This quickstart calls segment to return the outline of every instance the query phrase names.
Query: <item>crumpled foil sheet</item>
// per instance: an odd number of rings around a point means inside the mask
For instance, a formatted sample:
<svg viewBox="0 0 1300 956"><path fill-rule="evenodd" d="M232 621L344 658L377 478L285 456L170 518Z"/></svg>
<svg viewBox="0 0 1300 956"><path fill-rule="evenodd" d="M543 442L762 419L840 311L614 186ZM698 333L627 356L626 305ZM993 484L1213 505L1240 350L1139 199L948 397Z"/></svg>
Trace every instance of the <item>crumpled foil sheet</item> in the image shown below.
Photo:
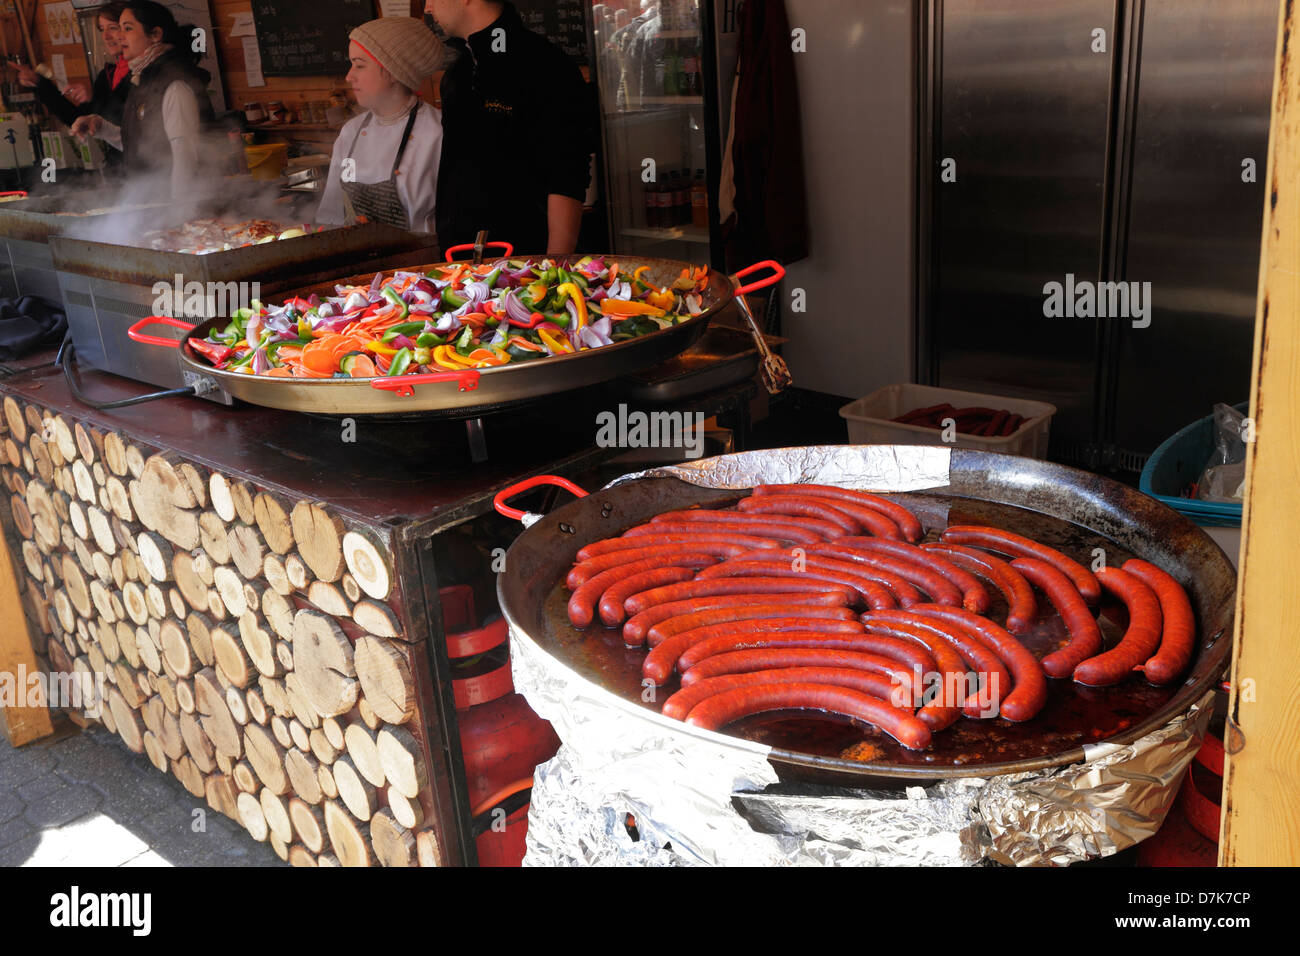
<svg viewBox="0 0 1300 956"><path fill-rule="evenodd" d="M685 726L605 690L555 661L510 621L513 683L539 715L551 721L563 743L555 757L535 770L524 865L865 865L1061 865L1108 856L1158 831L1176 795L1181 776L1198 749L1213 708L1213 691L1172 722L1127 746L1101 745L1085 748L1085 762L1042 772L945 780L886 792L778 782L765 745ZM617 478L610 486L641 477L672 476L702 486L747 488L759 483L825 482L864 490L903 491L947 485L948 448L910 447L903 456L892 446L825 446L750 452L653 469ZM635 819L636 839L626 826L629 814Z"/></svg>

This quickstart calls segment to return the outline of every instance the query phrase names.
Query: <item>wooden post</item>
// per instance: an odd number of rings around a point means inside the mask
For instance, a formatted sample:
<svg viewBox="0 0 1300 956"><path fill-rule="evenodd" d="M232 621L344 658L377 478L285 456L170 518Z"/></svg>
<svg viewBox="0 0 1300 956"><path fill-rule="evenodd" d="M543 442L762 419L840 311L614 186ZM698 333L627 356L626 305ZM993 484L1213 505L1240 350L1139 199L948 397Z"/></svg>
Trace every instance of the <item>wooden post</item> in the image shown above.
<svg viewBox="0 0 1300 956"><path fill-rule="evenodd" d="M54 729L47 706L27 707L20 702L26 691L26 676L44 672L37 660L29 638L27 623L7 542L0 533L0 622L4 622L0 630L0 682L11 682L16 706L0 708L0 727L12 745L19 746L52 734ZM0 688L0 694L7 692Z"/></svg>
<svg viewBox="0 0 1300 956"><path fill-rule="evenodd" d="M1281 0L1280 7L1258 305L1255 332L1250 414L1255 430L1254 441L1247 443L1245 504L1233 656L1219 861L1220 865L1283 866L1300 864L1300 753L1294 743L1300 735L1300 648L1294 626L1300 618L1300 591L1294 583L1300 568L1300 517L1293 498L1300 481L1300 397L1297 393L1296 367L1300 364L1300 41L1300 8L1291 0Z"/></svg>

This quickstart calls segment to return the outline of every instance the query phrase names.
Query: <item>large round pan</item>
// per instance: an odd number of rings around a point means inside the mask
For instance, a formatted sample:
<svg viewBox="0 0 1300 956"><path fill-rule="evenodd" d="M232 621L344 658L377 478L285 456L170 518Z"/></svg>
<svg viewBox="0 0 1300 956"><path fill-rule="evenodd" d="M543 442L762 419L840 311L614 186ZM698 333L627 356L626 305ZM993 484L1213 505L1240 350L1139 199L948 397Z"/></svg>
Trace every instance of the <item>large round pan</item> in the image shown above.
<svg viewBox="0 0 1300 956"><path fill-rule="evenodd" d="M441 372L370 379L292 379L258 376L215 369L190 347L189 340L206 338L212 329L226 327L228 317L212 318L196 326L174 318L154 316L135 324L127 333L135 342L177 349L183 373L212 380L230 395L248 403L287 410L336 415L428 413L429 417L474 417L538 397L598 384L670 359L693 345L703 335L711 317L737 297L776 283L785 275L783 267L767 260L741 270L733 277L711 270L708 284L702 294L704 312L669 328L610 346L490 369ZM693 264L676 260L604 254L629 265L649 267L648 278L655 285L668 285ZM369 284L372 272L281 294L276 298L325 292L333 295L334 284ZM186 332L179 340L142 332L150 324L165 324ZM742 286L739 280L765 268L770 274ZM425 271L436 264L409 267L409 271ZM447 251L447 261L452 261L453 249Z"/></svg>
<svg viewBox="0 0 1300 956"><path fill-rule="evenodd" d="M883 757L867 761L844 759L842 748L862 739L863 732L827 721L781 721L728 730L772 746L769 758L782 778L856 786L891 787L940 778L1037 771L1085 760L1085 746L1104 743L1129 744L1184 712L1221 678L1231 643L1236 575L1225 554L1201 529L1165 505L1129 487L1083 471L1019 457L952 448L947 486L890 496L919 515L931 540L949 523L982 523L1018 530L1087 562L1095 547L1103 547L1111 565L1136 555L1165 567L1188 589L1198 622L1197 654L1182 684L1157 689L1136 677L1109 688L1086 688L1068 681L1052 681L1048 707L1033 722L964 721L936 736L930 751L917 754L886 741ZM611 692L615 707L662 726L664 734L689 732L682 723L660 716L657 704L644 702L640 668L646 650L624 647L618 631L597 625L580 632L567 622L565 577L577 551L587 543L615 535L666 510L695 506L724 507L749 491L703 487L671 477L649 477L623 482L568 503L537 520L513 542L497 584L500 604L513 629L570 671ZM724 456L711 474L755 474L755 458L766 454L803 462L811 469L837 452L832 446ZM1065 627L1040 598L1047 619L1023 640L1040 657L1063 641ZM883 446L904 468L920 464L923 446ZM1123 630L1114 606L1104 610L1102 626L1113 639ZM498 495L498 509L515 518L522 513L502 506L515 487Z"/></svg>

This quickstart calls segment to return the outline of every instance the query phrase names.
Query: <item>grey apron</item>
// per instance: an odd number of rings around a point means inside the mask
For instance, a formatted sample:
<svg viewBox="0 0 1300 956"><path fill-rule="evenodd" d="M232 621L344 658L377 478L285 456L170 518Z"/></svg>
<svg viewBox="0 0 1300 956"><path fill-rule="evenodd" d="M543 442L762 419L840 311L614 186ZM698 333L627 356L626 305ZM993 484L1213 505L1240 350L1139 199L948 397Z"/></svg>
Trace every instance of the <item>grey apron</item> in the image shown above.
<svg viewBox="0 0 1300 956"><path fill-rule="evenodd" d="M384 181L368 184L353 182L340 182L344 195L345 213L350 221L356 221L363 216L369 221L386 223L400 229L408 229L409 217L401 202L395 177L407 146L420 104L411 107L389 178ZM351 159L358 138L374 115L368 112L366 118L358 129L350 146L347 158Z"/></svg>

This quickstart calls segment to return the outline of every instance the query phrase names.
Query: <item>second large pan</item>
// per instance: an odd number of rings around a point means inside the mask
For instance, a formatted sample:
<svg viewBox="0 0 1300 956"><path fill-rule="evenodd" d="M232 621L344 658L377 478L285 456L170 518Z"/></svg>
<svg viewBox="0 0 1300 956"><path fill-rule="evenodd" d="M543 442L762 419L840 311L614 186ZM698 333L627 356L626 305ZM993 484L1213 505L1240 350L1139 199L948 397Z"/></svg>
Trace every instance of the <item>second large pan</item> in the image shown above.
<svg viewBox="0 0 1300 956"><path fill-rule="evenodd" d="M214 327L225 327L228 317L211 318L196 326L172 318L152 317L134 325L128 334L139 343L177 348L186 380L206 380L236 398L253 404L294 411L336 415L425 413L428 417L475 417L530 399L605 382L664 361L690 347L703 334L711 317L737 297L777 283L785 272L777 262L764 261L741 270L733 277L711 270L703 296L704 312L674 326L617 344L561 356L496 368L369 379L293 379L262 377L215 369L193 350L189 340L205 338ZM624 266L648 266L651 284L668 285L692 264L676 260L603 254L602 258L616 259ZM369 283L370 273L285 293L283 297L325 292L332 294L335 282L346 284ZM162 323L186 332L181 339L171 339L142 332L150 323ZM739 281L766 268L770 274L742 286ZM412 271L424 271L433 265L411 267Z"/></svg>

